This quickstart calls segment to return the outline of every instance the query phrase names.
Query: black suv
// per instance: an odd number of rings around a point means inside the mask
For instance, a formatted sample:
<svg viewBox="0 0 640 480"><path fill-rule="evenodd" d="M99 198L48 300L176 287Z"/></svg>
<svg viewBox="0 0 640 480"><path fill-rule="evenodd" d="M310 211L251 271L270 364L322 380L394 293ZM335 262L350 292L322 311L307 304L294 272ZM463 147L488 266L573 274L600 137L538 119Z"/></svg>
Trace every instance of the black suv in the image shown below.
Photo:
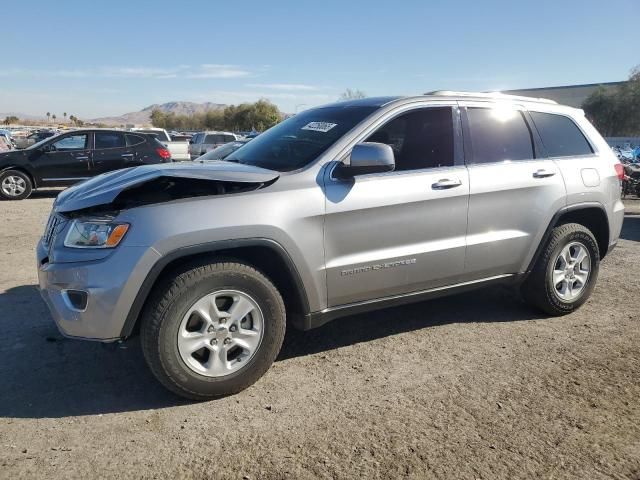
<svg viewBox="0 0 640 480"><path fill-rule="evenodd" d="M98 129L94 130L79 130L68 132L45 139L25 149L0 153L0 198L15 200L27 198L33 189L66 186L109 171L146 164L154 164L172 161L170 153L153 135L112 130Z"/></svg>

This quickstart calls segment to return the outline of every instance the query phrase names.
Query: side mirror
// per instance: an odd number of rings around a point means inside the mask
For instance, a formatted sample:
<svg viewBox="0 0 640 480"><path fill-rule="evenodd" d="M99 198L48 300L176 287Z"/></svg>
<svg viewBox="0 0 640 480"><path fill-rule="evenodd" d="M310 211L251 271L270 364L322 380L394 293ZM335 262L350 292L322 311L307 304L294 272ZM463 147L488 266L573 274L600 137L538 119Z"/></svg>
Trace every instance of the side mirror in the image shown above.
<svg viewBox="0 0 640 480"><path fill-rule="evenodd" d="M350 163L341 165L336 171L338 178L349 178L354 176L375 173L381 173L395 170L395 159L393 150L389 145L380 143L370 142L363 142L365 143L356 144L352 150L350 158Z"/></svg>

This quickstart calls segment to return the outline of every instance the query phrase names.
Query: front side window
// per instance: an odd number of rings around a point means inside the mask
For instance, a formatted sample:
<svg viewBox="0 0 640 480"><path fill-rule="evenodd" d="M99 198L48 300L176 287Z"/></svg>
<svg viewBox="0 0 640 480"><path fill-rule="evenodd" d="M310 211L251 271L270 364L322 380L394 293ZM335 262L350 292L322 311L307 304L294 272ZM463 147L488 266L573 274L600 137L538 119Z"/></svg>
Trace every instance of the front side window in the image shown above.
<svg viewBox="0 0 640 480"><path fill-rule="evenodd" d="M225 159L227 161L232 161L249 164L268 169L279 171L290 171L305 167L322 154L346 133L380 107L373 106L358 106L338 105L327 107L310 109L289 118L261 134Z"/></svg>
<svg viewBox="0 0 640 480"><path fill-rule="evenodd" d="M52 144L53 150L58 151L82 150L87 148L87 144L88 134L79 134L67 136L57 141Z"/></svg>
<svg viewBox="0 0 640 480"><path fill-rule="evenodd" d="M570 118L560 115L537 112L529 112L537 129L548 155L552 157L561 157L593 154L593 150L580 130Z"/></svg>
<svg viewBox="0 0 640 480"><path fill-rule="evenodd" d="M403 114L382 126L366 139L366 142L375 142L390 145L394 152L396 166L395 171L443 167L454 165L454 137L452 107L432 107L413 111Z"/></svg>
<svg viewBox="0 0 640 480"><path fill-rule="evenodd" d="M521 112L508 107L486 108L469 107L467 111L467 115L473 154L473 163L487 163L508 161L527 160L535 158L532 134Z"/></svg>
<svg viewBox="0 0 640 480"><path fill-rule="evenodd" d="M95 149L121 148L125 146L125 142L124 135L119 133L113 132L95 132Z"/></svg>

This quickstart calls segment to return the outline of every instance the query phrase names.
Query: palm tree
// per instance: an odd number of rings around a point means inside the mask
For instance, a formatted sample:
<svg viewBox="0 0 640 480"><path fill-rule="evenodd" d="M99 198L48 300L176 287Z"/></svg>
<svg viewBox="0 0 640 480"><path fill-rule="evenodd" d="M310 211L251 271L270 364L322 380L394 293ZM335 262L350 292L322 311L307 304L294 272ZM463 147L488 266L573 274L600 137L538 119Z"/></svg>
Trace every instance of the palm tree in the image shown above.
<svg viewBox="0 0 640 480"><path fill-rule="evenodd" d="M63 114L64 118L64 122L66 123L67 114L65 111Z"/></svg>
<svg viewBox="0 0 640 480"><path fill-rule="evenodd" d="M50 111L49 113L48 111L46 114L48 120L47 121L49 122L51 115Z"/></svg>

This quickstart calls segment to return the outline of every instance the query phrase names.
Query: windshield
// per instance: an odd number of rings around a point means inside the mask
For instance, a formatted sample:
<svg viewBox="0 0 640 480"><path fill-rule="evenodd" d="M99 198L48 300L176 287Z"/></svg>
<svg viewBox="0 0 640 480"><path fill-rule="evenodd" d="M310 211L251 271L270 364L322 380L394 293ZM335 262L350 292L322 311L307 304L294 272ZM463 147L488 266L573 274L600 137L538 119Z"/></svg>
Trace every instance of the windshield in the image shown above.
<svg viewBox="0 0 640 480"><path fill-rule="evenodd" d="M324 152L348 131L379 107L345 106L334 106L309 110L289 118L260 135L229 156L225 160L248 164L271 170L282 171L292 171L306 166Z"/></svg>
<svg viewBox="0 0 640 480"><path fill-rule="evenodd" d="M231 142L218 147L214 149L199 157L198 160L220 160L225 158L229 155L237 150L247 142Z"/></svg>

